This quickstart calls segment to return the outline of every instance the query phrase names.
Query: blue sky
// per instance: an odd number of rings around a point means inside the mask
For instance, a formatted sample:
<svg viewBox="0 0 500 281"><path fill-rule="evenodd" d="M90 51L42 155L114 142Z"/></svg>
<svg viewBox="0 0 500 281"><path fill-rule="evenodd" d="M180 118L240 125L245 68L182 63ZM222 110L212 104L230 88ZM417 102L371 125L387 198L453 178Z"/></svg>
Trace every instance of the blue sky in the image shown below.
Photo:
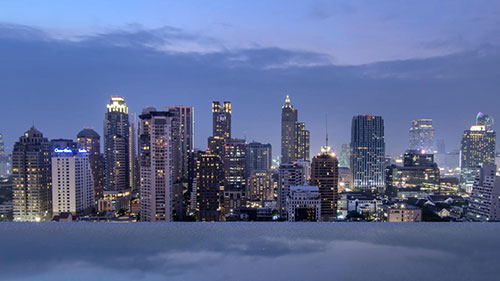
<svg viewBox="0 0 500 281"><path fill-rule="evenodd" d="M189 104L195 106L197 117L196 147L204 148L210 131L210 101L219 99L233 101L233 135L273 144L275 154L279 151L279 110L286 94L290 95L301 120L305 121L312 133L312 153L317 152L324 139L324 115L328 114L330 139L336 149L349 140L352 115L364 113L382 115L386 121L387 154L397 155L407 147L410 121L417 118L434 118L438 137L445 139L449 150L458 148L461 134L473 121L478 110L499 119L500 63L500 1L387 1L84 1L0 1L0 92L3 98L0 109L4 116L17 116L0 120L0 128L9 146L33 123L50 138L73 138L83 126L90 126L101 132L105 106L111 94L123 95L134 113L149 105Z"/></svg>

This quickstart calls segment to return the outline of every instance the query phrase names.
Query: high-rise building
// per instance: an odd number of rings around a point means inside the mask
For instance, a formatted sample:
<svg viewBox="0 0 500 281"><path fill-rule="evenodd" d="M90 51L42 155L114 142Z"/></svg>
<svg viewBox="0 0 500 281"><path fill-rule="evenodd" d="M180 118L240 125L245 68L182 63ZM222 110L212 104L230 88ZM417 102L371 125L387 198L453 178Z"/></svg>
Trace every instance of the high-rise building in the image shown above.
<svg viewBox="0 0 500 281"><path fill-rule="evenodd" d="M461 143L460 159L461 181L462 189L470 193L474 181L475 175L478 171L479 167L485 164L495 164L496 138L496 133L491 128L488 130L486 125L482 125L481 120L477 125L471 126L469 130L465 130L463 136Z"/></svg>
<svg viewBox="0 0 500 281"><path fill-rule="evenodd" d="M307 161L310 161L310 133L305 127L305 123L303 122L296 122L296 126L295 149L295 160L300 159Z"/></svg>
<svg viewBox="0 0 500 281"><path fill-rule="evenodd" d="M476 175L472 190L467 216L470 220L477 221L496 221L500 220L500 177L496 175L496 165L492 164L484 164L483 166Z"/></svg>
<svg viewBox="0 0 500 281"><path fill-rule="evenodd" d="M128 166L129 178L129 185L132 191L137 191L138 186L136 186L138 175L136 174L138 169L136 167L136 150L136 139L137 141L136 132L136 115L134 112L133 116L131 124L130 122L129 131L129 135L128 146L129 150L128 157L129 162Z"/></svg>
<svg viewBox="0 0 500 281"><path fill-rule="evenodd" d="M90 165L92 171L92 175L94 184L94 195L96 199L102 198L102 194L104 185L104 158L101 153L100 138L99 134L92 129L88 128L85 128L77 134L77 138L78 148L84 149L88 152L88 156Z"/></svg>
<svg viewBox="0 0 500 281"><path fill-rule="evenodd" d="M226 139L224 145L224 150L223 163L225 179L225 189L229 191L236 191L245 192L246 180L246 161L247 163L246 154L247 148L245 140L241 139L231 138L233 139Z"/></svg>
<svg viewBox="0 0 500 281"><path fill-rule="evenodd" d="M352 123L350 148L351 150L351 170L353 177L353 184L355 189L367 190L368 189L374 190L384 187L384 172L385 152L384 129L384 122L382 116L359 115L353 117Z"/></svg>
<svg viewBox="0 0 500 281"><path fill-rule="evenodd" d="M386 170L386 194L394 197L398 197L398 191L403 195L405 190L422 191L432 192L439 189L440 171L437 165L434 161L434 154L430 153L426 154L421 151L414 151L408 151L404 154L403 163L403 167L394 165L390 165Z"/></svg>
<svg viewBox="0 0 500 281"><path fill-rule="evenodd" d="M434 139L435 131L434 131L432 119L418 119L413 121L411 126L409 130L409 150L424 151L424 153L433 153L434 149Z"/></svg>
<svg viewBox="0 0 500 281"><path fill-rule="evenodd" d="M52 212L55 217L64 213L71 213L72 216L83 215L91 213L95 206L94 187L92 172L87 150L84 148L75 149L71 148L55 148L52 160Z"/></svg>
<svg viewBox="0 0 500 281"><path fill-rule="evenodd" d="M270 170L253 170L248 178L247 190L246 194L249 201L256 201L260 202L267 201L274 201L274 190L273 172Z"/></svg>
<svg viewBox="0 0 500 281"><path fill-rule="evenodd" d="M13 213L15 221L29 221L34 222L51 220L52 203L51 188L52 184L51 173L51 162L52 150L50 142L45 138L41 132L32 127L15 143L12 156L13 174Z"/></svg>
<svg viewBox="0 0 500 281"><path fill-rule="evenodd" d="M335 155L328 146L323 146L320 153L313 157L311 168L311 185L319 187L319 192L321 199L321 219L324 221L331 221L335 219L337 214L338 186L338 161Z"/></svg>
<svg viewBox="0 0 500 281"><path fill-rule="evenodd" d="M297 122L298 118L298 112L292 105L289 96L286 96L285 103L282 107L281 124L281 163L289 163L299 159L310 161L310 148L310 133L305 127L305 123L301 122Z"/></svg>
<svg viewBox="0 0 500 281"><path fill-rule="evenodd" d="M107 106L107 111L105 115L104 128L104 145L105 167L105 183L104 190L122 192L130 189L130 147L130 129L128 112L128 108L123 97L113 96L110 102Z"/></svg>
<svg viewBox="0 0 500 281"><path fill-rule="evenodd" d="M53 139L49 142L51 143L51 147L54 149L58 148L59 149L63 149L65 148L76 149L78 144L71 139Z"/></svg>
<svg viewBox="0 0 500 281"><path fill-rule="evenodd" d="M232 116L231 103L228 101L224 101L222 108L218 101L214 101L212 104L213 134L208 141L208 146L211 151L216 154L220 155L222 159L224 153L224 149L223 147L225 140L231 138L231 114Z"/></svg>
<svg viewBox="0 0 500 281"><path fill-rule="evenodd" d="M247 170L247 175L249 175L254 171L266 171L270 169L272 165L272 148L271 144L264 144L256 142L252 142L247 145L247 150L246 154L247 164L246 166Z"/></svg>
<svg viewBox="0 0 500 281"><path fill-rule="evenodd" d="M209 151L210 152L199 152L197 160L197 167L196 190L197 195L196 202L196 208L198 215L198 221L220 221L221 209L223 205L224 179L223 163L220 156Z"/></svg>
<svg viewBox="0 0 500 281"><path fill-rule="evenodd" d="M304 173L304 168L300 165L296 163L286 163L280 165L279 172L278 200L278 205L280 217L283 219L286 219L287 213L287 199L290 193L290 186L302 186L306 183L306 179Z"/></svg>
<svg viewBox="0 0 500 281"><path fill-rule="evenodd" d="M189 154L194 151L194 108L191 106L168 106L168 108L171 113L175 113L175 122L179 124L178 126L178 131L177 135L179 136L178 155L179 168L178 174L183 178L187 179L189 170Z"/></svg>
<svg viewBox="0 0 500 281"><path fill-rule="evenodd" d="M350 149L349 144L342 144L341 149L341 151L339 159L339 167L350 167Z"/></svg>
<svg viewBox="0 0 500 281"><path fill-rule="evenodd" d="M313 222L322 221L321 195L317 186L291 186L289 195L287 197L287 202L286 206L287 212L287 220L290 222L301 222L306 221Z"/></svg>
<svg viewBox="0 0 500 281"><path fill-rule="evenodd" d="M149 107L144 109L140 116L139 137L139 155L140 175L141 221L160 222L167 222L172 221L172 185L173 181L171 161L172 163L172 123L174 114L166 111L156 111L155 108Z"/></svg>
<svg viewBox="0 0 500 281"><path fill-rule="evenodd" d="M10 176L11 174L11 167L10 158L5 152L5 148L4 143L3 136L0 132L0 178L6 178Z"/></svg>
<svg viewBox="0 0 500 281"><path fill-rule="evenodd" d="M295 146L296 144L296 135L298 113L296 109L292 105L290 102L290 98L288 95L285 100L285 104L282 106L281 121L281 163L289 163L295 160L295 156L296 150Z"/></svg>

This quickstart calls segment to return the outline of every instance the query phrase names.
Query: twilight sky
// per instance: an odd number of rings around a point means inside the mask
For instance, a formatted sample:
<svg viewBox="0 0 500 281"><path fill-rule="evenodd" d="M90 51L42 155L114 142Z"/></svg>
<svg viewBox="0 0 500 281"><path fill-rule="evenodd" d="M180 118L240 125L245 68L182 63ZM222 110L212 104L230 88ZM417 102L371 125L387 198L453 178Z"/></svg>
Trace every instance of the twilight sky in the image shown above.
<svg viewBox="0 0 500 281"><path fill-rule="evenodd" d="M176 104L193 105L196 111L196 147L206 148L206 138L211 132L210 104L211 100L230 100L233 104L233 136L272 143L275 155L279 152L280 126L280 109L286 94L291 96L293 105L299 110L299 119L306 122L311 132L311 152L315 153L324 142L324 115L328 114L330 141L336 150L350 139L351 116L364 113L385 116L387 153L393 156L401 153L408 144L408 130L411 120L418 118L434 118L437 138L445 139L448 150L458 148L462 132L473 123L475 114L480 111L500 119L500 1L387 1L120 1L35 1L0 1L0 127L8 147L33 123L49 138L75 138L76 133L85 126L94 127L101 135L105 106L112 94L124 96L132 112L140 112L144 106L153 105L159 107Z"/></svg>

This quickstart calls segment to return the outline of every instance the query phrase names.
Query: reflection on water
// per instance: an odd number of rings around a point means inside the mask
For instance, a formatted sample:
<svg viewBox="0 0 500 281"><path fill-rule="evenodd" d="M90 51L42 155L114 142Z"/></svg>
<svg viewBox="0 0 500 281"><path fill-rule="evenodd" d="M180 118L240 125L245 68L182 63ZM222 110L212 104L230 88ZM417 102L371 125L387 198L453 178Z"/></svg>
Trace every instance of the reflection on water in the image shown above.
<svg viewBox="0 0 500 281"><path fill-rule="evenodd" d="M0 279L7 280L321 280L500 280L500 224L462 224L458 223L440 224L380 224L361 223L357 224L257 223L212 224L206 223L154 224L115 224L51 223L43 224L5 223L0 225Z"/></svg>

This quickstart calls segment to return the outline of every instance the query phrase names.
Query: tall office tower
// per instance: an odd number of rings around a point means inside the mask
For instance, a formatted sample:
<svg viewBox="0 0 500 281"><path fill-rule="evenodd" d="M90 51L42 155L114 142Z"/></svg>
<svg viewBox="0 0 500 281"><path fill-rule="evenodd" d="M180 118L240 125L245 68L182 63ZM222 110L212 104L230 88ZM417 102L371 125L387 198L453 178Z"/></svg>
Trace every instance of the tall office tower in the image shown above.
<svg viewBox="0 0 500 281"><path fill-rule="evenodd" d="M500 177L496 175L496 165L492 164L484 164L483 166L476 175L472 190L467 216L470 220L477 221L496 221L500 220Z"/></svg>
<svg viewBox="0 0 500 281"><path fill-rule="evenodd" d="M52 181L51 176L51 162L52 150L50 142L45 138L41 132L32 127L15 143L12 156L13 170L13 213L15 221L29 221L34 222L51 220L52 203L51 192Z"/></svg>
<svg viewBox="0 0 500 281"><path fill-rule="evenodd" d="M385 152L384 129L384 122L381 116L359 115L353 117L352 124L350 150L351 148L351 170L353 177L353 184L355 189L372 190L380 188L384 188L384 170Z"/></svg>
<svg viewBox="0 0 500 281"><path fill-rule="evenodd" d="M270 170L253 170L248 178L247 190L246 194L249 201L256 201L260 202L267 201L274 201L274 187L273 172Z"/></svg>
<svg viewBox="0 0 500 281"><path fill-rule="evenodd" d="M286 96L285 103L282 107L281 124L281 163L290 163L298 159L301 159L306 161L310 161L310 132L306 130L304 122L297 122L298 116L298 111L291 105L289 96Z"/></svg>
<svg viewBox="0 0 500 281"><path fill-rule="evenodd" d="M110 102L107 106L107 111L105 115L104 128L104 145L105 167L105 182L104 191L109 191L122 192L130 189L130 170L129 157L130 151L129 146L130 138L129 140L130 128L128 114L128 108L123 97L113 96Z"/></svg>
<svg viewBox="0 0 500 281"><path fill-rule="evenodd" d="M256 142L252 142L247 145L247 150L246 154L247 164L247 175L250 175L254 171L265 171L270 169L272 165L272 148L271 144L264 144Z"/></svg>
<svg viewBox="0 0 500 281"><path fill-rule="evenodd" d="M194 108L191 106L168 106L169 111L175 113L176 115L175 119L178 124L178 128L179 144L178 148L179 152L178 155L180 164L178 170L179 168L179 175L183 178L187 179L189 171L189 162L190 152L194 152Z"/></svg>
<svg viewBox="0 0 500 281"><path fill-rule="evenodd" d="M223 164L220 156L209 151L210 152L199 152L197 160L197 177L196 181L197 189L196 207L199 221L220 221L221 209L223 205L222 198L224 190L224 177Z"/></svg>
<svg viewBox="0 0 500 281"><path fill-rule="evenodd" d="M461 188L470 193L474 181L475 175L478 171L479 167L485 164L495 164L496 134L491 128L488 130L486 125L481 125L480 121L477 125L471 126L469 130L465 130L463 136L461 143L460 159L461 181Z"/></svg>
<svg viewBox="0 0 500 281"><path fill-rule="evenodd" d="M493 118L486 115L481 112L479 112L476 116L476 126L484 126L486 131L493 131L494 120Z"/></svg>
<svg viewBox="0 0 500 281"><path fill-rule="evenodd" d="M129 128L129 136L128 145L129 151L128 155L129 161L129 185L132 191L136 191L138 187L136 184L138 175L136 175L137 170L135 166L136 164L136 139L137 141L136 132L136 115L134 112Z"/></svg>
<svg viewBox="0 0 500 281"><path fill-rule="evenodd" d="M290 97L286 95L285 103L282 107L281 120L281 163L289 163L297 159L295 157L296 149L296 136L298 112L294 108L290 102Z"/></svg>
<svg viewBox="0 0 500 281"><path fill-rule="evenodd" d="M349 144L342 144L341 149L341 153L339 159L339 167L350 167L350 149Z"/></svg>
<svg viewBox="0 0 500 281"><path fill-rule="evenodd" d="M226 191L236 191L245 192L246 182L246 153L247 149L245 140L233 138L234 139L226 139L224 146L224 155L223 160L224 164L225 186Z"/></svg>
<svg viewBox="0 0 500 281"><path fill-rule="evenodd" d="M9 156L5 153L5 148L4 143L3 136L0 132L0 178L6 178L10 176L11 175L10 162Z"/></svg>
<svg viewBox="0 0 500 281"><path fill-rule="evenodd" d="M423 151L426 153L432 153L434 150L434 137L435 133L432 122L432 119L418 119L413 121L411 126L409 130L409 150Z"/></svg>
<svg viewBox="0 0 500 281"><path fill-rule="evenodd" d="M102 198L102 194L104 185L104 158L102 154L101 155L100 137L98 133L92 129L88 128L85 128L77 134L77 138L78 148L87 150L90 166L92 171L92 175L94 183L94 197L98 199Z"/></svg>
<svg viewBox="0 0 500 281"><path fill-rule="evenodd" d="M305 129L305 123L303 122L296 122L296 133L295 142L296 140L295 149L295 160L300 159L307 161L310 161L310 133L309 131Z"/></svg>
<svg viewBox="0 0 500 281"><path fill-rule="evenodd" d="M231 116L232 112L231 109L231 103L227 101L224 102L222 109L219 102L215 101L212 104L213 131L213 135L208 140L208 146L211 151L223 157L224 151L223 145L225 140L231 138Z"/></svg>
<svg viewBox="0 0 500 281"><path fill-rule="evenodd" d="M141 221L160 222L167 222L172 221L172 186L173 180L171 163L172 161L172 147L171 143L172 135L172 126L173 114L166 111L156 111L156 108L149 107L144 109L140 116L139 135L139 154L140 176Z"/></svg>
<svg viewBox="0 0 500 281"><path fill-rule="evenodd" d="M87 214L91 213L95 206L94 190L94 186L91 167L87 150L84 148L75 149L67 148L61 149L55 147L52 159L52 211L54 216L64 213L70 213L74 216Z"/></svg>
<svg viewBox="0 0 500 281"><path fill-rule="evenodd" d="M319 193L321 197L321 219L324 221L332 221L336 219L337 211L338 189L338 161L335 155L328 146L323 146L320 153L313 158L311 166L311 180L310 185L319 187Z"/></svg>
<svg viewBox="0 0 500 281"><path fill-rule="evenodd" d="M278 200L279 214L282 219L286 219L287 211L287 207L286 205L287 199L290 193L290 186L302 186L306 183L306 179L304 174L304 170L302 166L296 163L286 163L280 165L279 172Z"/></svg>

